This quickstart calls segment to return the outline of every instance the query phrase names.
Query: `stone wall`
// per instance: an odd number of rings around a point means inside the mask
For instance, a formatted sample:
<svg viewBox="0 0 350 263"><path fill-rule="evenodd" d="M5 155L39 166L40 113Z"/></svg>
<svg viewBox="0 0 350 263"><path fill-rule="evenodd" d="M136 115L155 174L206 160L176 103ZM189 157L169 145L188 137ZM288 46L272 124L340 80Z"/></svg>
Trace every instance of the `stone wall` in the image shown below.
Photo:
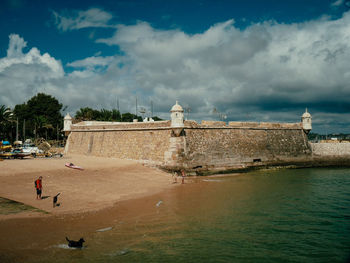
<svg viewBox="0 0 350 263"><path fill-rule="evenodd" d="M350 143L310 143L311 145L313 154L319 156L339 156L350 155Z"/></svg>
<svg viewBox="0 0 350 263"><path fill-rule="evenodd" d="M72 132L69 136L66 148L66 152L74 154L84 154L97 156L114 157L125 159L127 159L151 161L155 163L162 163L164 159L164 153L169 147L170 129L160 129L158 130L125 130L103 131L78 131Z"/></svg>
<svg viewBox="0 0 350 263"><path fill-rule="evenodd" d="M182 167L192 169L196 167L221 168L247 163L277 161L298 157L311 156L311 150L306 136L299 123L290 124L270 123L258 123L230 122L227 126L225 122L204 121L200 124L194 121L185 121L183 128L170 128L170 121L149 123L121 123L87 122L79 123L72 126L72 130L67 141L66 152L76 154L85 154L99 156L114 157L126 159L142 160L169 167Z"/></svg>
<svg viewBox="0 0 350 263"><path fill-rule="evenodd" d="M222 167L255 162L264 162L311 155L311 150L306 137L302 129L244 129L240 128L236 129L224 129L216 128L204 129L184 129L186 140L183 151L183 161L187 167L195 167L199 166L214 167Z"/></svg>

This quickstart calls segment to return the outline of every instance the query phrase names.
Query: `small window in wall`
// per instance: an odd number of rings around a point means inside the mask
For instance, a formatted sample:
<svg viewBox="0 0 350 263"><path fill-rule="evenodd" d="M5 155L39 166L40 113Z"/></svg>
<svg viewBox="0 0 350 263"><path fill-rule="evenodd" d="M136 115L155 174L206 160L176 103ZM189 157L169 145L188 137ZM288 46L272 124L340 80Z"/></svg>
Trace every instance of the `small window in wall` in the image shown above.
<svg viewBox="0 0 350 263"><path fill-rule="evenodd" d="M253 162L261 162L261 159L259 158L255 159L253 159Z"/></svg>

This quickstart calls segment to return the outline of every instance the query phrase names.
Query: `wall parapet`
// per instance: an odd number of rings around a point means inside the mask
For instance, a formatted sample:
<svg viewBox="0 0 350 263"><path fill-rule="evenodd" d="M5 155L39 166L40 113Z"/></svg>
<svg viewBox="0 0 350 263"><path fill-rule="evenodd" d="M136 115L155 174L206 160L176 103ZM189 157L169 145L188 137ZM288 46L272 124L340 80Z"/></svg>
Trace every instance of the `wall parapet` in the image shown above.
<svg viewBox="0 0 350 263"><path fill-rule="evenodd" d="M225 122L217 121L203 121L200 125L195 121L185 121L183 129L232 129L255 130L301 130L303 126L299 123L286 123L246 122L229 122L227 125ZM173 128L170 125L170 121L159 121L161 122L145 123L119 123L97 122L83 122L76 124L72 125L71 130L73 132L86 132L113 131L121 131L164 130L169 130Z"/></svg>
<svg viewBox="0 0 350 263"><path fill-rule="evenodd" d="M89 121L87 122L82 122L75 124L72 125L71 128L72 131L97 131L104 130L108 131L121 130L134 130L153 129L166 128L170 128L170 121L145 122L101 122L95 121L91 122Z"/></svg>

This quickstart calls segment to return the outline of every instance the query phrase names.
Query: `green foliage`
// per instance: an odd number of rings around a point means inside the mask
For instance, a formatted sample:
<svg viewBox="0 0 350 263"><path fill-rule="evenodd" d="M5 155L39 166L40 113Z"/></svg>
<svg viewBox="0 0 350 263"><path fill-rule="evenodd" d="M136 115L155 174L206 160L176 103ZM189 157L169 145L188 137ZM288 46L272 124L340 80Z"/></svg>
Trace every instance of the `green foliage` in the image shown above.
<svg viewBox="0 0 350 263"><path fill-rule="evenodd" d="M77 111L75 115L75 119L79 121L93 121L91 120L100 121L121 121L121 116L118 110L114 109L113 110L109 110L103 109L99 111L88 107L84 108L81 108Z"/></svg>
<svg viewBox="0 0 350 263"><path fill-rule="evenodd" d="M10 120L11 116L11 112L10 108L6 108L6 106L5 105L1 105L0 110L0 124L4 124L6 122Z"/></svg>
<svg viewBox="0 0 350 263"><path fill-rule="evenodd" d="M10 108L8 108L4 105L1 105L0 108L0 140L7 139L10 137L11 137L11 135L10 131L11 131L10 127L12 126L13 118L13 114Z"/></svg>
<svg viewBox="0 0 350 263"><path fill-rule="evenodd" d="M134 114L128 113L124 113L122 116L122 122L133 122L134 119L138 119L138 121L142 121L142 117L141 116L137 116Z"/></svg>
<svg viewBox="0 0 350 263"><path fill-rule="evenodd" d="M61 111L63 105L59 103L57 99L49 95L44 94L42 93L38 93L38 94L30 99L27 103L27 109L31 117L32 116L42 116L46 118L46 123L49 123L55 126L57 123L61 123L63 118L63 117L60 112L60 109Z"/></svg>
<svg viewBox="0 0 350 263"><path fill-rule="evenodd" d="M81 121L86 121L97 120L97 119L99 116L99 111L88 107L84 107L86 108L79 108L81 109L77 111L75 115L75 119Z"/></svg>
<svg viewBox="0 0 350 263"><path fill-rule="evenodd" d="M154 116L151 118L155 121L161 121L164 120L156 116Z"/></svg>
<svg viewBox="0 0 350 263"><path fill-rule="evenodd" d="M23 139L23 134L25 133L25 137L36 137L57 138L57 132L60 132L63 126L63 117L60 112L62 108L62 104L55 98L49 95L43 93L39 93L30 99L25 103L16 105L14 109L14 116L17 121L18 118L18 123L20 128L22 132L18 136ZM22 131L25 125L25 132Z"/></svg>
<svg viewBox="0 0 350 263"><path fill-rule="evenodd" d="M126 122L133 122L134 119L138 119L138 121L142 121L142 117L140 116L136 116L135 114L127 113L120 114L119 110L114 109L110 110L105 109L97 110L87 107L83 108L81 108L77 111L75 115L75 119L78 121L105 121Z"/></svg>

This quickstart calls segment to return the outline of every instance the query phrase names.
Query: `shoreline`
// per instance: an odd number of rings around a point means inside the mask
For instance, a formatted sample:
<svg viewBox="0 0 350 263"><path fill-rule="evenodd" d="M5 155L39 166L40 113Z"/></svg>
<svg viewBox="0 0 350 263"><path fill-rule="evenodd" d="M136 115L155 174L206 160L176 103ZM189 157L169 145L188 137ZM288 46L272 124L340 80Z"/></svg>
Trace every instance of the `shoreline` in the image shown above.
<svg viewBox="0 0 350 263"><path fill-rule="evenodd" d="M228 166L223 166L211 167L203 165L198 167L190 168L185 169L187 174L193 176L203 176L218 175L234 173L243 173L263 169L287 168L296 169L302 168L341 167L350 167L350 155L343 155L339 156L317 156L289 158L283 159L278 159L271 161L245 162L239 164ZM168 172L177 172L183 168L181 167L157 166L162 170Z"/></svg>
<svg viewBox="0 0 350 263"><path fill-rule="evenodd" d="M36 210L26 210L18 213L0 214L0 221L22 218L33 218L90 213L95 213L105 209L114 207L117 202L140 199L172 188L179 184L182 179L178 178L178 184L173 184L171 170L166 167L149 167L137 161L120 159L80 155L69 155L61 158L46 158L6 160L0 163L0 182L3 186L0 191L0 197L14 201L35 208ZM314 156L310 158L292 158L285 160L270 162L247 163L239 165L214 169L204 168L190 169L186 170L191 179L203 176L213 177L236 173L240 174L256 170L267 169L291 169L325 167L350 167L350 156ZM43 176L43 200L36 200L34 187L30 186L38 176ZM68 168L63 165L67 162L73 162L84 167L83 171ZM53 208L51 198L60 191L59 202L60 206Z"/></svg>
<svg viewBox="0 0 350 263"><path fill-rule="evenodd" d="M22 160L12 160L0 163L0 168L4 168L4 163L13 168L0 175L0 184L12 177L13 181L8 182L13 185L0 190L0 196L3 195L5 189L10 193L19 187L24 187L22 193L11 193L19 198L29 198L28 203L42 205L45 211L52 209L48 214L33 212L14 214L14 216L0 216L0 230L2 234L0 238L0 260L7 262L19 262L26 261L26 256L41 255L43 251L65 243L65 236L76 240L82 237L91 240L105 229L113 229L126 224L138 224L140 217L148 215L170 207L176 207L176 197L194 191L204 191L206 182L202 183L204 177L189 177L185 185L181 185L181 178L177 184L172 184L172 175L153 168L146 167L137 162L110 158L111 159L82 156L70 156L59 159L44 159L40 161ZM51 201L47 200L36 201L32 177L44 173L43 185L49 192L48 188L55 187L51 192L61 187L68 186L72 182L76 183L85 178L88 182L80 187L67 188L63 193L71 195L61 199L62 207L53 209ZM79 171L60 166L68 161L84 167L85 171ZM91 203L97 194L107 193L112 202L104 202L103 198ZM223 174L215 174L207 177L233 176ZM88 193L87 197L75 198L80 194ZM116 194L110 193L110 190L115 188L119 189ZM243 173L237 172L234 176L243 176ZM76 209L76 205L85 206L80 209ZM22 175L23 166L28 168ZM68 206L67 202L77 202ZM41 167L36 167L40 163ZM98 182L100 178L103 182ZM101 189L100 184L104 185ZM92 159L96 159L94 163Z"/></svg>

